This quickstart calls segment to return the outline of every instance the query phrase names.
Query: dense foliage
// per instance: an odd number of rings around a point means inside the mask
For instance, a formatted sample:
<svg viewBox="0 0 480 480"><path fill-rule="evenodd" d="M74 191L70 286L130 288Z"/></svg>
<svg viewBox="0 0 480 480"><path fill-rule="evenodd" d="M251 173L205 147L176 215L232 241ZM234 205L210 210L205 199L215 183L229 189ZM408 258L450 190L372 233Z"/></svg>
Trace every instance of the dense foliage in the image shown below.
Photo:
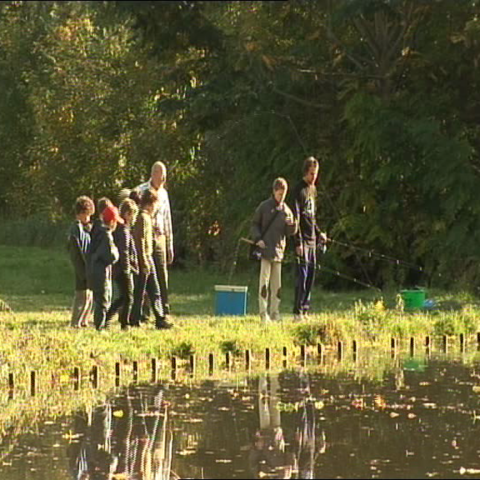
<svg viewBox="0 0 480 480"><path fill-rule="evenodd" d="M332 246L324 261L347 274L380 285L393 281L402 284L438 280L475 284L479 276L477 252L480 241L479 157L480 81L480 6L474 0L293 0L289 2L68 2L0 1L0 206L6 218L43 215L52 221L65 218L78 194L116 197L120 188L134 186L147 178L151 164L158 159L167 163L179 259L229 267L239 236L247 234L254 207L269 194L272 179L282 174L293 185L300 177L303 157L315 154L322 162L319 190L320 224L334 239L384 253L424 267L427 273L423 278L378 257L361 256L362 251ZM322 276L325 283L338 281L337 277Z"/></svg>

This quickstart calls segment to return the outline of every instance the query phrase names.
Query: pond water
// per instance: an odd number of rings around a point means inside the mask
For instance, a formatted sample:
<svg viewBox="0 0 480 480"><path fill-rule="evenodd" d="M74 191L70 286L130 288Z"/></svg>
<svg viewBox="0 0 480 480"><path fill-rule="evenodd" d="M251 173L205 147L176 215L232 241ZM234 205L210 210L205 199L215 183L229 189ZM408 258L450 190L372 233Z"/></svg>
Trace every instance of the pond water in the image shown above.
<svg viewBox="0 0 480 480"><path fill-rule="evenodd" d="M68 479L151 480L189 478L480 478L480 377L474 366L444 359L405 359L397 361L381 380L366 380L348 372L334 375L319 371L288 370L277 374L262 374L242 379L197 382L193 385L166 383L132 385L115 390L104 403L90 410L45 421L14 437L6 429L0 443L0 480L53 480Z"/></svg>

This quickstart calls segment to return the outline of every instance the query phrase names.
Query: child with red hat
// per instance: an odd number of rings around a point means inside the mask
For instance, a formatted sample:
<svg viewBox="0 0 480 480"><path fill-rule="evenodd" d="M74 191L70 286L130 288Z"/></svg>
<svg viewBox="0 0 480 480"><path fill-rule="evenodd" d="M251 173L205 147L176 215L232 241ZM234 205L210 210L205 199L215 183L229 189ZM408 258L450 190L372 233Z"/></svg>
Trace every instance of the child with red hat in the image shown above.
<svg viewBox="0 0 480 480"><path fill-rule="evenodd" d="M117 224L123 224L124 220L119 214L118 210L112 203L106 205L101 214L101 224L96 228L92 230L92 237L89 250L88 259L89 277L93 293L94 311L94 325L97 330L102 330L107 328L106 315L112 300L112 265L119 260L119 252L113 240L112 233L116 228Z"/></svg>

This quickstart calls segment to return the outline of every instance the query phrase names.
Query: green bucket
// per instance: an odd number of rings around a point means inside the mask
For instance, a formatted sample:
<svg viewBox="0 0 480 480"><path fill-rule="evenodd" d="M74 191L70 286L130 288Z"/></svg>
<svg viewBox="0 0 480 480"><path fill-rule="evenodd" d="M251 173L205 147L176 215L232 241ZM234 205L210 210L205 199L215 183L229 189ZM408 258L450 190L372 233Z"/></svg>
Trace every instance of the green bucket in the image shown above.
<svg viewBox="0 0 480 480"><path fill-rule="evenodd" d="M425 290L419 289L414 290L402 290L401 295L405 305L405 309L410 310L422 309L424 307L426 292L425 294Z"/></svg>

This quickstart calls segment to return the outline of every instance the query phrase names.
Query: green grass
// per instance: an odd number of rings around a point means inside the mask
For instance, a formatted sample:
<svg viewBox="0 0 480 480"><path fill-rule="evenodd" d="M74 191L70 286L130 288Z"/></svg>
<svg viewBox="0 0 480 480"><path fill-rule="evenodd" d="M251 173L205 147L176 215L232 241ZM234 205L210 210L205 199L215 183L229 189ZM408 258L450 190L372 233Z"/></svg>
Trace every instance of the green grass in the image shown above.
<svg viewBox="0 0 480 480"><path fill-rule="evenodd" d="M269 346L277 357L284 345L292 357L301 344L314 346L319 342L333 346L338 340L349 341L354 338L362 344L385 349L391 336L403 338L420 335L469 334L479 330L480 309L471 295L458 293L429 292L429 296L449 307L442 311L408 314L396 309L396 292L387 292L384 296L385 309L376 304L379 295L373 291L325 292L319 286L314 289L312 310L317 313L302 325L293 322L291 311L293 299L293 277L289 268L285 267L283 275L284 282L282 308L283 322L266 326L261 323L257 314L258 265L252 264L250 269L236 275L233 284L249 286L248 315L244 317L214 317L214 284L227 284L227 275L212 271L192 271L170 270L171 303L173 307L173 321L176 327L170 331L156 331L151 323L133 331L123 332L115 322L109 332L96 332L93 328L80 330L69 329L70 310L73 294L73 274L66 251L31 247L0 246L0 298L12 308L14 315L0 310L0 365L26 376L30 369L47 368L53 371L69 369L76 365L86 369L95 363L109 364L120 359L126 362L154 357L167 361L171 355L177 355L185 360L193 352L205 365L209 352L222 359L226 351L235 352L234 357L241 358L245 349L251 349L258 358Z"/></svg>
<svg viewBox="0 0 480 480"><path fill-rule="evenodd" d="M409 337L417 337L417 352L422 353L422 336L472 334L479 331L480 309L475 298L466 293L429 292L429 296L444 306L442 311L409 314L397 309L397 292L385 292L384 297L386 308L379 307L377 293L371 291L327 292L316 286L313 295L313 314L307 322L299 324L292 321L293 283L292 273L287 266L283 271L284 295L282 306L283 322L265 327L257 316L258 265L252 264L249 270L236 275L233 284L249 286L248 315L244 317L214 317L214 284L228 284L227 275L212 271L191 271L171 270L170 287L175 329L168 331L155 331L152 323L124 333L115 322L109 332L97 332L93 329L74 330L69 327L71 302L73 297L73 274L66 251L31 247L0 246L0 298L12 308L13 315L0 307L0 382L7 386L7 375L13 372L15 381L15 398L9 402L5 391L1 400L0 435L13 424L20 431L28 428L40 419L73 411L80 406L99 402L115 384L115 361L121 364L121 384L129 383L133 378L133 361L139 361L139 381L151 381L150 360L155 357L160 360L159 378L170 379L170 356L177 355L179 367L177 381L192 382L208 377L208 355L213 352L215 360L214 378L230 375L245 376L245 350L250 349L253 354L253 369L264 367L264 350L270 347L272 371L283 369L282 347L288 347L288 368L298 365L299 345L306 345L310 352L309 366L315 365L316 345L321 342L329 360L321 368L330 376L345 375L354 370L356 377L382 382L388 372L400 368L402 358L390 359L390 337L395 336L401 340L404 353L408 358ZM101 381L98 389L82 388L74 394L71 376L73 367L80 367L83 388L89 385L89 373L94 365L99 367ZM35 397L31 397L29 386L30 373L34 369L37 373L38 390ZM197 372L193 380L185 368L192 353L196 355ZM470 347L461 361L470 362L477 361L476 349ZM337 341L344 341L344 361L336 361ZM355 364L351 353L352 339L357 340L359 354ZM225 373L225 357L229 353L234 373ZM436 350L440 350L441 341L437 337Z"/></svg>

